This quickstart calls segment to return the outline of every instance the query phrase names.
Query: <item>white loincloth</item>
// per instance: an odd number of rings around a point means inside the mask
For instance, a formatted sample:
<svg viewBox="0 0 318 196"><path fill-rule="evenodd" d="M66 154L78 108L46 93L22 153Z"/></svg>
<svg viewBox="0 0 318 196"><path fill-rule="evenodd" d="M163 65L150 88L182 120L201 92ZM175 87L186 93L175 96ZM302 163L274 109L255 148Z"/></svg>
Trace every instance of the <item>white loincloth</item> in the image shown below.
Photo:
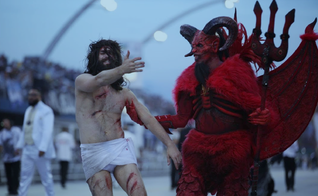
<svg viewBox="0 0 318 196"><path fill-rule="evenodd" d="M137 165L136 157L134 151L134 145L131 138L118 138L120 139L111 140L106 142L87 144L80 144L81 149L81 153L83 168L86 179L86 181L96 173L104 169L108 164L117 165L124 165L134 163ZM129 151L132 156L119 156L124 150Z"/></svg>

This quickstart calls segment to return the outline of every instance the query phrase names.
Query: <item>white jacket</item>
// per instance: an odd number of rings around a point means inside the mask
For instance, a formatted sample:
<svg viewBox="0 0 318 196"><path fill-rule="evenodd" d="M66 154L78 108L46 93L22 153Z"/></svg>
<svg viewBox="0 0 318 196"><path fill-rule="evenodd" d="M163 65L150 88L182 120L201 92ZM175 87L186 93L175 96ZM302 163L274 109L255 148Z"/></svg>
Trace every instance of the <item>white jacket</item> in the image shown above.
<svg viewBox="0 0 318 196"><path fill-rule="evenodd" d="M35 107L35 112L32 136L35 146L37 147L39 151L41 151L45 152L44 157L52 159L53 158L55 158L55 151L53 143L53 138L54 118L54 114L52 109L41 101L39 101ZM24 145L24 135L25 133L24 128L26 124L27 118L31 109L30 105L26 110L24 117L23 127L22 131L22 135L19 140L18 145L17 143L16 149L23 149Z"/></svg>

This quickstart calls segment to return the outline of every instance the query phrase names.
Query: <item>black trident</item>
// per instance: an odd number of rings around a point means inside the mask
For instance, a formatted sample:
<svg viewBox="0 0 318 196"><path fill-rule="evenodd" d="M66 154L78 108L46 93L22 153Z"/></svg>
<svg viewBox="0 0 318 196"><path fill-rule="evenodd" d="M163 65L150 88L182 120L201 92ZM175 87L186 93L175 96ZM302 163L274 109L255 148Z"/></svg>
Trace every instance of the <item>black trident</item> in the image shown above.
<svg viewBox="0 0 318 196"><path fill-rule="evenodd" d="M288 31L291 25L294 21L295 9L291 10L285 17L285 24L283 29L283 33L280 37L282 40L281 45L277 48L272 40L275 36L274 29L275 15L278 9L277 4L275 0L273 0L270 6L270 21L269 25L268 30L265 34L266 40L262 43L260 43L261 27L261 18L262 10L258 1L256 1L254 8L254 12L256 16L256 26L253 30L252 38L251 42L251 46L254 53L261 57L262 61L260 67L264 68L264 73L262 83L262 89L261 110L265 109L266 92L269 80L269 68L273 61L282 61L286 57L288 49L288 37L289 39ZM251 196L257 196L257 186L259 169L260 139L260 134L262 127L258 125L258 129L256 133L256 152L254 162L254 166L252 182L252 189Z"/></svg>

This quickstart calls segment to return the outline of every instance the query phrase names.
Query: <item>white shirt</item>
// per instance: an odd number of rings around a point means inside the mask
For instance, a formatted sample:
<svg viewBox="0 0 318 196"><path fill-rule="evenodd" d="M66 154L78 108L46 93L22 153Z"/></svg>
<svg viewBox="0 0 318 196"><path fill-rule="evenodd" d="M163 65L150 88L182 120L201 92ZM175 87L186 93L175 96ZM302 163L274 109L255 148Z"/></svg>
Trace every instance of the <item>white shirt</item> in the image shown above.
<svg viewBox="0 0 318 196"><path fill-rule="evenodd" d="M33 128L34 120L35 113L36 111L34 107L31 107L31 109L28 115L28 117L26 125L24 127L25 135L24 133L25 144L29 145L33 145L34 143L32 136L33 132Z"/></svg>
<svg viewBox="0 0 318 196"><path fill-rule="evenodd" d="M0 146L4 147L3 148L3 156L2 158L3 162L7 163L19 161L21 157L19 156L21 155L15 155L15 148L18 141L21 135L21 129L18 127L11 127L11 130L8 130L4 128L0 133Z"/></svg>
<svg viewBox="0 0 318 196"><path fill-rule="evenodd" d="M75 147L75 142L73 137L70 133L66 132L62 132L58 134L55 139L55 144L57 151L57 159L61 161L71 161L72 159L72 151Z"/></svg>
<svg viewBox="0 0 318 196"><path fill-rule="evenodd" d="M295 158L296 156L297 151L299 150L299 145L298 147L297 139L292 145L283 152L283 157L288 157Z"/></svg>

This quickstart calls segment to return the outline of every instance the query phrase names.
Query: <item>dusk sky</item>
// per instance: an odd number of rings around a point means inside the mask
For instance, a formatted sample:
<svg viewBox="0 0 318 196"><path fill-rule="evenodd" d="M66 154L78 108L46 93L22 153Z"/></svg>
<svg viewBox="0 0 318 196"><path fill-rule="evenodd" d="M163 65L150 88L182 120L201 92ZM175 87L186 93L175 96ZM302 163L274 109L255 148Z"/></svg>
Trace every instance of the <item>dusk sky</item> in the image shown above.
<svg viewBox="0 0 318 196"><path fill-rule="evenodd" d="M209 20L219 16L225 16L234 17L234 8L230 9L226 8L223 0L117 0L117 9L111 12L102 7L99 0L95 1L72 25L63 36L47 59L68 68L83 71L85 67L85 62L88 46L91 42L102 38L115 40L130 48L132 55L141 55L146 66L141 74L137 74L138 80L131 83L142 88L151 94L157 94L170 101L172 100L172 91L176 79L184 69L193 63L193 57L184 57L190 50L190 45L179 33L180 25L189 24L201 30ZM8 57L9 62L16 61L21 62L25 56L41 56L55 36L69 19L90 0L56 0L52 1L34 0L23 1L19 0L0 0L0 53ZM275 45L279 45L286 14L292 9L296 8L295 20L290 29L290 46L287 58L295 51L301 41L299 36L304 33L306 26L318 16L318 0L277 0L278 8L275 24ZM250 36L255 25L255 16L253 10L256 0L239 0L235 4L237 11L238 21L244 24ZM269 19L269 7L271 0L260 0L259 2L263 10L262 19L262 37L267 30ZM146 40L156 30L161 30L167 34L167 41L159 42L153 39ZM203 4L207 5L197 9L194 8ZM127 47L123 47L123 52L126 53ZM180 17L176 17L183 13L187 13ZM174 16L176 19L168 23ZM318 29L316 24L316 33Z"/></svg>

